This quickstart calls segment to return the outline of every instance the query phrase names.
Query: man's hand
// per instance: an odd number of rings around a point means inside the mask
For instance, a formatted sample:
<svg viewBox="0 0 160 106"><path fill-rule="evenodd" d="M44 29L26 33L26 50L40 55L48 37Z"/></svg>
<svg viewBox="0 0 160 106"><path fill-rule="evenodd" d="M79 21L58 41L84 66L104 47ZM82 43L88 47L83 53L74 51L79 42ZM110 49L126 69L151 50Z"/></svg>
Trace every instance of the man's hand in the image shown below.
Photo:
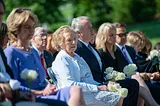
<svg viewBox="0 0 160 106"><path fill-rule="evenodd" d="M52 84L48 84L44 90L43 89L43 94L41 95L47 96L48 95L55 94L57 92L56 87L56 86Z"/></svg>

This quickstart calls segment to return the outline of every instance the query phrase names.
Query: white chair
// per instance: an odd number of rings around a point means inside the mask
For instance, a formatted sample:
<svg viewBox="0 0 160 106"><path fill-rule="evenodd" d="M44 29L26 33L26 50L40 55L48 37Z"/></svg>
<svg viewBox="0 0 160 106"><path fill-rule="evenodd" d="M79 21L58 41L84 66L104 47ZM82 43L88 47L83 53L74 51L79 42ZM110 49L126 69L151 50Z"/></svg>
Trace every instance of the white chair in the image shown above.
<svg viewBox="0 0 160 106"><path fill-rule="evenodd" d="M50 106L44 103L36 102L23 101L21 102L19 102L14 105L17 106Z"/></svg>

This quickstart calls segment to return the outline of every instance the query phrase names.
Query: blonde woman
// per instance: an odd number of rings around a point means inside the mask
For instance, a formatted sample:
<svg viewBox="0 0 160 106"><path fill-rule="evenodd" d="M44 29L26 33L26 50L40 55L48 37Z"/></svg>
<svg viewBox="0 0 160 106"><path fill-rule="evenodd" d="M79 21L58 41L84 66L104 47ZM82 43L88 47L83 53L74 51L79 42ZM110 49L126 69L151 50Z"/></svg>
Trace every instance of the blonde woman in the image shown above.
<svg viewBox="0 0 160 106"><path fill-rule="evenodd" d="M116 69L118 69L118 64L123 63L124 59L122 56L122 53L116 49L116 44L115 46L116 38L116 28L110 23L103 23L99 28L97 33L96 40L96 47L100 54L102 61L104 65L104 69L108 67L112 67ZM140 87L139 88L139 96L143 98L144 99L147 106L159 106L155 101L152 96L148 88L142 78L138 75L132 75L131 78L136 79L139 83ZM138 101L138 106L143 106L144 104L142 100L139 103ZM119 71L121 70L116 70Z"/></svg>
<svg viewBox="0 0 160 106"><path fill-rule="evenodd" d="M45 79L46 77L45 71L41 63L40 58L36 51L32 48L30 46L30 41L33 36L35 27L37 24L37 20L38 22L37 16L33 13L32 13L30 9L24 8L16 8L12 10L12 11L9 15L6 22L8 27L9 35L9 36L14 39L10 39L14 42L14 45L10 46L7 47L4 51L7 58L8 65L9 65L12 70L12 71L14 78L20 81L22 86L21 85L20 90L27 92L31 92L32 94L36 96L37 101L41 101L46 103L50 105L52 105L56 102L52 102L55 100L60 100L67 103L71 106L84 106L83 98L81 89L77 86L68 87L58 90L57 90L55 85L47 83ZM27 70L34 70L38 73L38 77L30 83L30 88L28 88L28 81L21 78L20 76L21 72Z"/></svg>

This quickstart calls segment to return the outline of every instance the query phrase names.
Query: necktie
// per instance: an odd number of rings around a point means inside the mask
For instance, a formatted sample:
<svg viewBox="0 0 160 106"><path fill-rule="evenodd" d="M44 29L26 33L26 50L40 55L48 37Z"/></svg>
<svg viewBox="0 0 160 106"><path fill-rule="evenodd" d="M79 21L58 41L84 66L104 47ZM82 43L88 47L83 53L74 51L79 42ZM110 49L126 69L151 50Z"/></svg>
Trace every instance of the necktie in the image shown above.
<svg viewBox="0 0 160 106"><path fill-rule="evenodd" d="M43 62L45 62L43 54L41 54L40 57L42 65L45 70L47 77L48 79L49 77L46 67L45 69L45 63Z"/></svg>
<svg viewBox="0 0 160 106"><path fill-rule="evenodd" d="M99 64L101 71L102 69L102 63L98 53L94 50L90 44L88 44L88 46L89 50L93 53L97 60Z"/></svg>
<svg viewBox="0 0 160 106"><path fill-rule="evenodd" d="M125 58L128 62L130 65L131 62L128 57L125 50L125 49L124 45L122 48L122 52Z"/></svg>

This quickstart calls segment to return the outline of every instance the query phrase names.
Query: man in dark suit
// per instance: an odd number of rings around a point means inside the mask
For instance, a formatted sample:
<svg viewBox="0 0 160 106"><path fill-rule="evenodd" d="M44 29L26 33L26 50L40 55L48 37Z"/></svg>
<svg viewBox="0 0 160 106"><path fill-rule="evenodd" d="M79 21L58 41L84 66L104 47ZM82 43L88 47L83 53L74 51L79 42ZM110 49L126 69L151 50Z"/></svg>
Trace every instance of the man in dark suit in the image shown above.
<svg viewBox="0 0 160 106"><path fill-rule="evenodd" d="M117 23L113 23L113 24L116 28L116 44L117 48L121 53L120 55L120 52L118 56L116 56L118 61L119 59L120 61L118 63L118 67L119 69L117 70L123 71L123 69L126 65L134 63L135 64L138 66L140 66L136 61L136 59L138 55L136 53L135 49L133 47L125 45L126 41L127 32L126 27L127 26L123 23L115 22ZM160 96L159 89L160 91L160 86L156 84L153 84L147 81L146 83L148 87L149 88L151 93L153 97L156 101L156 102L160 104L159 97L160 99L159 94ZM145 69L138 67L138 71L141 72L142 69L142 71ZM121 61L122 60L124 61Z"/></svg>
<svg viewBox="0 0 160 106"><path fill-rule="evenodd" d="M35 28L35 30L32 40L32 46L37 52L40 57L41 61L42 64L45 70L46 70L47 78L49 78L48 74L47 69L48 68L52 66L52 62L54 61L54 57L53 56L49 51L45 50L46 49L47 39L47 32L44 28L40 27L36 27L38 28Z"/></svg>
<svg viewBox="0 0 160 106"><path fill-rule="evenodd" d="M104 82L103 73L103 65L101 61L100 57L98 53L89 43L92 37L92 25L88 17L84 16L80 16L82 17L74 18L72 21L72 27L77 34L79 38L78 42L77 47L76 53L80 55L86 61L90 68L93 76L95 80L101 83ZM137 104L138 93L139 89L139 85L137 81L130 79L128 80L122 80L117 82L121 84L121 86L127 88L129 91L128 96L124 99L123 106L136 106Z"/></svg>

